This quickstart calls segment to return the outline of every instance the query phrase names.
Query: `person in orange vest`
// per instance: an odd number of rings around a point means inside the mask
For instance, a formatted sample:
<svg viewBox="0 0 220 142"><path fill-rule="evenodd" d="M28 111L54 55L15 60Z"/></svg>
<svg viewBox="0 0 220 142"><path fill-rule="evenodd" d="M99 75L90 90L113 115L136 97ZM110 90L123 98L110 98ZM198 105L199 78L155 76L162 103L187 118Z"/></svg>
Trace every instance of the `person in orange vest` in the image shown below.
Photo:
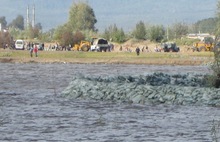
<svg viewBox="0 0 220 142"><path fill-rule="evenodd" d="M38 48L36 44L34 47L34 50L33 50L35 54L35 57L38 57Z"/></svg>

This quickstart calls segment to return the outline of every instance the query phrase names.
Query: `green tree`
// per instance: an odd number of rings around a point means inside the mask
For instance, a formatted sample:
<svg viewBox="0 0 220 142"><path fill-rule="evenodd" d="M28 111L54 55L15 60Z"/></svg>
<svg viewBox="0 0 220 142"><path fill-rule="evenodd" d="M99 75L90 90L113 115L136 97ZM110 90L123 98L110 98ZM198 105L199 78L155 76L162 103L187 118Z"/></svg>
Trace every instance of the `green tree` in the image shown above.
<svg viewBox="0 0 220 142"><path fill-rule="evenodd" d="M72 44L73 40L73 35L71 31L66 30L66 31L62 33L60 41L60 43L62 46L66 46L70 44Z"/></svg>
<svg viewBox="0 0 220 142"><path fill-rule="evenodd" d="M8 47L12 47L13 43L14 45L13 38L9 32L0 32L0 48L3 48L7 43Z"/></svg>
<svg viewBox="0 0 220 142"><path fill-rule="evenodd" d="M151 41L160 42L164 39L165 34L165 30L163 26L155 25L157 26L152 26L149 30L149 38Z"/></svg>
<svg viewBox="0 0 220 142"><path fill-rule="evenodd" d="M122 28L119 30L118 31L116 35L116 41L120 43L124 42L126 40L126 36Z"/></svg>
<svg viewBox="0 0 220 142"><path fill-rule="evenodd" d="M215 35L215 42L214 46L215 44L214 53L214 60L215 58L213 65L212 63L211 67L213 71L213 78L212 76L211 81L212 85L213 85L218 88L220 87L220 46L219 42L220 38L220 0L219 0L217 4L217 12L216 10L217 18L216 26Z"/></svg>
<svg viewBox="0 0 220 142"><path fill-rule="evenodd" d="M146 29L145 25L141 20L140 22L136 24L136 28L133 32L133 36L137 39L146 39Z"/></svg>
<svg viewBox="0 0 220 142"><path fill-rule="evenodd" d="M204 19L199 21L194 24L194 29L195 33L200 33L198 32L205 33L209 33L211 34L215 32L215 28L217 23L217 18L207 18L209 19Z"/></svg>
<svg viewBox="0 0 220 142"><path fill-rule="evenodd" d="M39 30L42 30L42 26L41 23L38 23L33 27Z"/></svg>
<svg viewBox="0 0 220 142"><path fill-rule="evenodd" d="M97 22L94 11L93 10L87 3L81 2L77 2L79 3L73 3L73 4L70 9L69 14L69 19L67 23L69 27L72 31L80 31L89 30L96 31L95 27L95 23Z"/></svg>
<svg viewBox="0 0 220 142"><path fill-rule="evenodd" d="M63 30L65 27L65 25L60 25L62 26L58 26L55 30L53 35L53 39L59 41L60 38L61 40Z"/></svg>
<svg viewBox="0 0 220 142"><path fill-rule="evenodd" d="M7 27L7 22L5 16L1 16L3 17L0 17L0 22L3 29Z"/></svg>
<svg viewBox="0 0 220 142"><path fill-rule="evenodd" d="M216 42L220 40L220 0L219 0L217 4L216 17L217 15L216 19L217 19L216 24L215 35L215 39L216 37L215 42Z"/></svg>
<svg viewBox="0 0 220 142"><path fill-rule="evenodd" d="M73 35L72 45L73 44L81 43L80 42L81 40L85 40L85 37L83 33L79 31L76 31Z"/></svg>
<svg viewBox="0 0 220 142"><path fill-rule="evenodd" d="M126 40L126 36L122 28L120 29L118 29L118 28L115 23L112 27L112 25L107 28L109 29L105 29L103 36L105 38L110 41L118 42L121 43L125 41Z"/></svg>
<svg viewBox="0 0 220 142"><path fill-rule="evenodd" d="M82 40L85 40L85 37L83 33L79 31L74 32L70 31L68 26L65 24L66 25L59 26L54 32L54 39L59 42L62 46L66 46L70 44L72 45L78 43Z"/></svg>
<svg viewBox="0 0 220 142"><path fill-rule="evenodd" d="M13 27L21 30L24 30L24 19L22 15L18 15L17 18L12 21L9 25L9 27Z"/></svg>
<svg viewBox="0 0 220 142"><path fill-rule="evenodd" d="M178 22L180 23L175 23L172 27L173 31L172 29L172 34L173 34L175 39L180 38L186 35L187 35L188 31L188 26L184 23L182 23Z"/></svg>

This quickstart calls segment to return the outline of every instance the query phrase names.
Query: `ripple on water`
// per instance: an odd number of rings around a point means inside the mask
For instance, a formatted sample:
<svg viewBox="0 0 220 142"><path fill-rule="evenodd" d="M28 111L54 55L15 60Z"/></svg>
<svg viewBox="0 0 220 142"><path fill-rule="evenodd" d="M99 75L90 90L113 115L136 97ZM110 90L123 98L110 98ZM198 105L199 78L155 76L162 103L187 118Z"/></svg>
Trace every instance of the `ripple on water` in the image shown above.
<svg viewBox="0 0 220 142"><path fill-rule="evenodd" d="M188 72L192 72L192 67L178 67L173 68L165 66L163 67L139 65L141 66L127 65L89 65L67 64L4 64L0 63L1 68L0 73L0 134L0 141L7 142L41 141L66 142L72 141L77 142L95 142L99 141L114 142L134 142L132 141L145 142L147 141L154 142L162 141L167 142L173 141L178 142L194 141L192 142L212 141L211 131L212 127L212 120L219 120L220 116L219 108L199 106L152 105L141 105L92 101L84 100L70 100L54 95L60 93L68 84L71 80L73 76L79 73L86 74L102 75L127 74L144 74L147 72L155 72L159 71L174 72L179 71ZM193 71L203 72L207 70L205 67L193 67Z"/></svg>

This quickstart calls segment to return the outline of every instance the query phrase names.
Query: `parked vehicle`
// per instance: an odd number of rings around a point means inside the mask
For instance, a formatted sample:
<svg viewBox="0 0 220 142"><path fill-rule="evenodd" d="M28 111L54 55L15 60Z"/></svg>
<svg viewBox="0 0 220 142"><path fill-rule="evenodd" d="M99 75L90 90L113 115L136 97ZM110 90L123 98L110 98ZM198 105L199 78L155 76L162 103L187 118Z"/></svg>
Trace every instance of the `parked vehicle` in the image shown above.
<svg viewBox="0 0 220 142"><path fill-rule="evenodd" d="M192 48L193 52L196 51L200 52L201 51L213 51L214 45L213 44L208 42L201 41L199 42L194 43Z"/></svg>
<svg viewBox="0 0 220 142"><path fill-rule="evenodd" d="M43 43L35 42L34 44L37 46L38 50L44 50L44 44Z"/></svg>
<svg viewBox="0 0 220 142"><path fill-rule="evenodd" d="M15 49L18 50L24 50L25 48L25 41L23 40L19 40L21 39L15 41Z"/></svg>
<svg viewBox="0 0 220 142"><path fill-rule="evenodd" d="M74 51L89 51L90 47L91 47L91 43L88 41L82 41L78 44L75 44L73 48L71 49Z"/></svg>
<svg viewBox="0 0 220 142"><path fill-rule="evenodd" d="M93 51L97 51L100 52L105 51L103 52L110 51L110 45L109 45L107 40L103 38L96 38L98 39L94 39L93 43L92 41L91 49L89 50Z"/></svg>
<svg viewBox="0 0 220 142"><path fill-rule="evenodd" d="M214 47L214 39L211 37L206 37L201 41L195 42L193 45L192 49L193 53L195 51L201 52L202 51L213 51Z"/></svg>
<svg viewBox="0 0 220 142"><path fill-rule="evenodd" d="M176 46L176 43L172 42L166 42L168 43L163 43L162 46L162 50L165 52L179 52L180 50L180 48Z"/></svg>

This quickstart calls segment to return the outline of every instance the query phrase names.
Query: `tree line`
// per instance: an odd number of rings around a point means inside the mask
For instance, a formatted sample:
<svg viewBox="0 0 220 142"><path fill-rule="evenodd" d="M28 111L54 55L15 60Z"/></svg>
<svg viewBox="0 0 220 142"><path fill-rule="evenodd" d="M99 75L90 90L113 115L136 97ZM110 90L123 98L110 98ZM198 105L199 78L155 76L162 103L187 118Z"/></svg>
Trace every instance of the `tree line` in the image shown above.
<svg viewBox="0 0 220 142"><path fill-rule="evenodd" d="M0 17L0 23L2 24L2 28L8 28L8 34L15 39L19 38L22 39L38 39L45 42L50 41L55 41L59 42L63 46L71 44L72 45L82 40L90 40L94 37L103 37L110 41L115 42L122 43L131 38L135 38L139 40L149 40L155 42L161 42L175 39L179 39L185 36L189 33L198 33L198 32L214 34L218 19L217 17L201 20L195 23L190 25L183 22L178 22L166 27L162 25L151 25L139 20L132 32L126 33L124 32L123 28L119 28L116 24L111 25L105 29L103 33L99 33L98 29L96 29L95 25L97 21L94 11L86 2L73 2L70 8L67 22L57 27L46 32L42 32L42 27L40 23L37 23L33 28L31 24L27 27L25 27L24 19L22 15L18 15L11 23L7 24L6 18L4 16ZM0 40L2 43L8 41L5 39L3 40L1 35ZM1 33L2 36L6 33Z"/></svg>

